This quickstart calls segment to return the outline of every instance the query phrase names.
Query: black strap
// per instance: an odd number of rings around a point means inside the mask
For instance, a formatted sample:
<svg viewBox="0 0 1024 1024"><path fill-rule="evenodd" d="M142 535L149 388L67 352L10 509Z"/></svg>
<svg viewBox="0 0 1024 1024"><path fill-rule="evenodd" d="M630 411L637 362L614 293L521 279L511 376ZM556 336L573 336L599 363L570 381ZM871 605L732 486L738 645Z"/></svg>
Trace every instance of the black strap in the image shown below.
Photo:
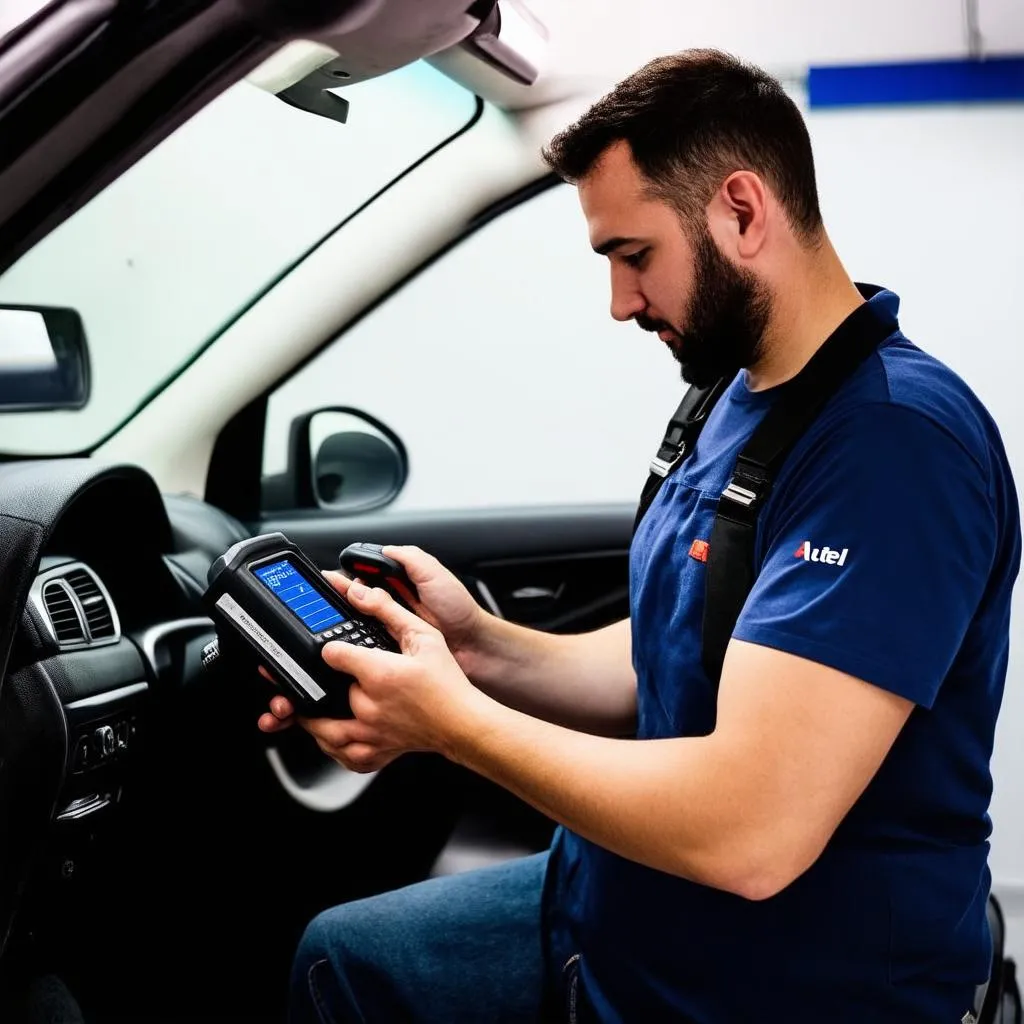
<svg viewBox="0 0 1024 1024"><path fill-rule="evenodd" d="M707 388L690 387L669 422L663 439L656 455L650 465L650 473L643 489L633 529L634 534L665 480L691 452L712 409L730 382L724 379Z"/></svg>
<svg viewBox="0 0 1024 1024"><path fill-rule="evenodd" d="M702 640L702 661L708 677L717 684L722 670L726 649L756 576L754 564L757 518L785 459L842 384L897 327L896 321L882 316L871 304L864 302L837 328L795 378L787 383L738 456L732 478L720 498L708 553Z"/></svg>
<svg viewBox="0 0 1024 1024"><path fill-rule="evenodd" d="M738 456L731 480L720 498L708 551L704 616L702 626L702 661L709 678L717 685L729 641L755 579L754 563L757 519L785 458L841 385L898 326L895 320L886 317L865 301L835 330L796 377L780 386L780 394ZM690 388L670 421L643 491L634 526L634 533L666 478L690 455L714 405L731 381L725 379L708 388ZM879 291L878 286L859 286L866 299Z"/></svg>

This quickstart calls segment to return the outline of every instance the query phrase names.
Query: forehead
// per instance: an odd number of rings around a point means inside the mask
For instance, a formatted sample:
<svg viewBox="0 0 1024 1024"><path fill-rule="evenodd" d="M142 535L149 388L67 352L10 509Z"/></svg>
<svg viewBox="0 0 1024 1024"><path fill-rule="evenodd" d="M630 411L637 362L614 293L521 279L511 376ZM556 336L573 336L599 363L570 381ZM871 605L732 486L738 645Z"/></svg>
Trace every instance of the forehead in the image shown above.
<svg viewBox="0 0 1024 1024"><path fill-rule="evenodd" d="M587 221L591 245L597 250L610 239L639 237L664 227L666 219L673 220L674 216L665 203L650 197L645 190L643 178L633 162L630 148L626 142L620 141L609 147L587 175L578 184L578 192L582 208Z"/></svg>

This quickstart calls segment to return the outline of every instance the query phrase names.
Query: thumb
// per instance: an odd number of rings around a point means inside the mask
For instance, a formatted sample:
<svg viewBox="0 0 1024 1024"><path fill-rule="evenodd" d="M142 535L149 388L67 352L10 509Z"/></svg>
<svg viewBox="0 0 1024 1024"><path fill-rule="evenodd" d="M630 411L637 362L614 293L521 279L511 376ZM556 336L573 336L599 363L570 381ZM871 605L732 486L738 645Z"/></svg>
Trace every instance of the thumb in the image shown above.
<svg viewBox="0 0 1024 1024"><path fill-rule="evenodd" d="M322 659L333 669L361 680L380 670L383 659L397 658L399 655L380 650L371 650L341 641L333 641L324 645L321 652Z"/></svg>
<svg viewBox="0 0 1024 1024"><path fill-rule="evenodd" d="M404 650L413 637L434 631L433 627L399 604L384 590L377 588L369 588L359 582L353 582L346 595L349 602L355 608L380 621Z"/></svg>
<svg viewBox="0 0 1024 1024"><path fill-rule="evenodd" d="M429 583L447 572L445 568L440 561L417 546L402 546L388 545L383 548L382 552L385 556L393 558L401 564L406 571L411 581L418 587Z"/></svg>

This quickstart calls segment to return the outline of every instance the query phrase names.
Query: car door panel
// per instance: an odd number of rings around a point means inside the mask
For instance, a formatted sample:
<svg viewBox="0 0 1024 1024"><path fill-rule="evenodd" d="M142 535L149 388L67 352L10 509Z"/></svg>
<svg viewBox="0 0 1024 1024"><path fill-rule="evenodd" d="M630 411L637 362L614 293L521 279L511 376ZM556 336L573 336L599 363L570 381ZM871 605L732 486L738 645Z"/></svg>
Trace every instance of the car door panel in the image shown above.
<svg viewBox="0 0 1024 1024"><path fill-rule="evenodd" d="M511 621L549 632L576 633L600 628L628 616L628 552L635 510L633 505L531 507L428 513L379 512L346 518L313 511L266 518L252 527L260 532L281 531L302 547L322 568L336 568L339 551L353 541L418 545L438 558L464 582L483 607ZM434 869L441 873L489 863L546 848L554 823L490 781L463 772L459 785L461 816L453 837Z"/></svg>
<svg viewBox="0 0 1024 1024"><path fill-rule="evenodd" d="M336 568L339 551L353 541L418 545L439 559L466 583L483 606L506 619L551 632L585 632L628 616L628 548L635 509L628 505L492 509L437 513L391 513L384 511L350 518L304 513L266 519L257 526L260 532L282 531L324 568Z"/></svg>

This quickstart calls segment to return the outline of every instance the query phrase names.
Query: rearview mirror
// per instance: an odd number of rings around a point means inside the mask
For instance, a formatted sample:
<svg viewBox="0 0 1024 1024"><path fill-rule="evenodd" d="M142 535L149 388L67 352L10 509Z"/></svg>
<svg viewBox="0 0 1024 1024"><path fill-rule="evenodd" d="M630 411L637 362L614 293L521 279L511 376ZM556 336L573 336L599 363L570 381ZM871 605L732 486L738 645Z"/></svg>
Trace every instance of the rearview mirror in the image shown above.
<svg viewBox="0 0 1024 1024"><path fill-rule="evenodd" d="M90 389L89 363L86 340L81 318L75 310L50 307L0 305L0 411L20 411L82 408L88 401Z"/></svg>

